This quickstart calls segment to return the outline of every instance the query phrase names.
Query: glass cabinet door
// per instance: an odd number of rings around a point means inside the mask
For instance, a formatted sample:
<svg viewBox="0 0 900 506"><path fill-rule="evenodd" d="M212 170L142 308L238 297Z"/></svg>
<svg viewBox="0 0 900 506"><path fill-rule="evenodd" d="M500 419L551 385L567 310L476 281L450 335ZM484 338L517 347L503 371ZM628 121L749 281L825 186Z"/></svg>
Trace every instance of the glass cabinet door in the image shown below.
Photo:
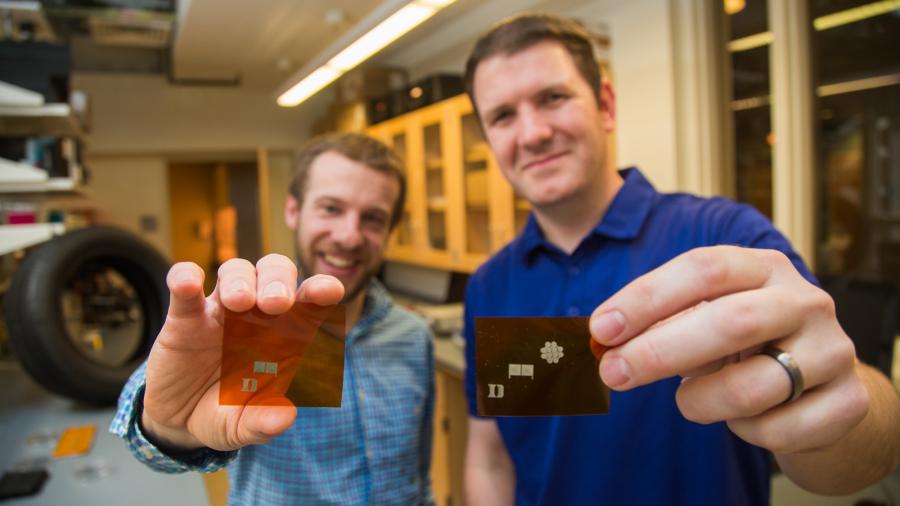
<svg viewBox="0 0 900 506"><path fill-rule="evenodd" d="M460 145L462 164L462 185L465 232L465 254L486 256L491 253L491 224L489 210L489 197L490 187L488 173L489 161L491 157L490 150L481 132L477 117L472 112L464 113L461 119L461 140Z"/></svg>
<svg viewBox="0 0 900 506"><path fill-rule="evenodd" d="M427 212L427 243L429 248L433 250L447 250L447 199L444 183L445 165L441 139L442 127L439 116L423 123L422 127L425 174L425 192Z"/></svg>
<svg viewBox="0 0 900 506"><path fill-rule="evenodd" d="M411 159L416 158L410 155L410 148L408 140L407 121L403 118L398 118L378 125L368 130L368 134L381 141L394 150L401 160L401 167L406 179L407 191L403 210L399 221L391 237L387 256L395 257L399 255L409 256L416 246L416 230L413 210L415 205L415 192L413 188L416 184L416 178L414 172L410 168Z"/></svg>
<svg viewBox="0 0 900 506"><path fill-rule="evenodd" d="M396 229L396 244L401 247L412 247L414 243L413 237L412 224L410 205L410 200L407 196L400 220L397 224ZM406 178L407 186L409 185L410 177L409 170L407 166L407 151L406 134L405 129L391 133L390 140L390 145L401 158L402 165Z"/></svg>

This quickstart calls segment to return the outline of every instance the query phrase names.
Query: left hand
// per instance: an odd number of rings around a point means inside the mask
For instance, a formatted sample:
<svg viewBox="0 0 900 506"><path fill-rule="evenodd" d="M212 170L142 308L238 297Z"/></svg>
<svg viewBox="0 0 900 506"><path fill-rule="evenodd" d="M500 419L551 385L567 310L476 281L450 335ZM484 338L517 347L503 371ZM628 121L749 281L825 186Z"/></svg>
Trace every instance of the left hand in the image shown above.
<svg viewBox="0 0 900 506"><path fill-rule="evenodd" d="M834 304L830 296L804 279L785 255L777 251L725 246L717 246L690 250L627 285L595 310L590 321L593 339L612 348L603 355L599 368L602 379L612 388L621 392L678 374L684 379L676 394L677 406L686 419L705 424L724 420L733 432L746 441L777 453L791 453L825 448L843 437L865 417L869 406L868 392L856 371L855 347L836 320ZM758 352L769 343L792 355L803 374L805 388L799 398L786 404L792 386L786 370L774 359Z"/></svg>

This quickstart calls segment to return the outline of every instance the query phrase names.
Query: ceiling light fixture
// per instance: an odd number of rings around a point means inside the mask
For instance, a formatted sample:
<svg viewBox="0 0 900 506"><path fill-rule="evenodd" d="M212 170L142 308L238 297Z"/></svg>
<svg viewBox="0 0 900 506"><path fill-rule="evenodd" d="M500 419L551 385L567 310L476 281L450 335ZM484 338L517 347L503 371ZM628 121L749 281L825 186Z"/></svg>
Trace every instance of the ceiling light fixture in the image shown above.
<svg viewBox="0 0 900 506"><path fill-rule="evenodd" d="M378 8L288 80L286 85L281 88L277 101L281 107L292 107L301 103L331 83L345 73L366 60L456 0L400 0L386 2Z"/></svg>

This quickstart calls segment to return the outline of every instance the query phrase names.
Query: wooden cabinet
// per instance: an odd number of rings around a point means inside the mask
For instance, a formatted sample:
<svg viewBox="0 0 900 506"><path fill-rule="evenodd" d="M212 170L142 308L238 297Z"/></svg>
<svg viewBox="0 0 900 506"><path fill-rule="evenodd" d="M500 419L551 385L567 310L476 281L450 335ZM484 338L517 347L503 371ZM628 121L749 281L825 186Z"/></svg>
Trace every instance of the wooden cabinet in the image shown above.
<svg viewBox="0 0 900 506"><path fill-rule="evenodd" d="M436 505L442 506L464 505L464 469L465 451L468 434L468 418L463 379L460 371L438 367L436 373L434 431L431 466L432 490Z"/></svg>
<svg viewBox="0 0 900 506"><path fill-rule="evenodd" d="M390 260L471 273L491 254L511 240L524 224L529 210L527 203L517 198L501 174L484 138L468 97L460 95L370 127L367 132L392 147L404 158L408 189L405 209L385 256Z"/></svg>

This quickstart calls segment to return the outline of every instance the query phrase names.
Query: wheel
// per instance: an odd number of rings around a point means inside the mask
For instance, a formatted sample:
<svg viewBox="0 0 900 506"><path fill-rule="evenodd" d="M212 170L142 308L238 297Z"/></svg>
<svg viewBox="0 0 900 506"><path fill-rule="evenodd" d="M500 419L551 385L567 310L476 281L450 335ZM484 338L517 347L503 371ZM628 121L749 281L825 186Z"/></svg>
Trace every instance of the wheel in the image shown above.
<svg viewBox="0 0 900 506"><path fill-rule="evenodd" d="M168 291L165 280L169 264L155 249L136 236L116 228L99 226L79 229L54 238L29 253L15 272L4 301L6 322L9 330L10 345L29 374L39 383L53 392L78 400L99 404L114 403L129 375L146 357L164 321L168 303Z"/></svg>

